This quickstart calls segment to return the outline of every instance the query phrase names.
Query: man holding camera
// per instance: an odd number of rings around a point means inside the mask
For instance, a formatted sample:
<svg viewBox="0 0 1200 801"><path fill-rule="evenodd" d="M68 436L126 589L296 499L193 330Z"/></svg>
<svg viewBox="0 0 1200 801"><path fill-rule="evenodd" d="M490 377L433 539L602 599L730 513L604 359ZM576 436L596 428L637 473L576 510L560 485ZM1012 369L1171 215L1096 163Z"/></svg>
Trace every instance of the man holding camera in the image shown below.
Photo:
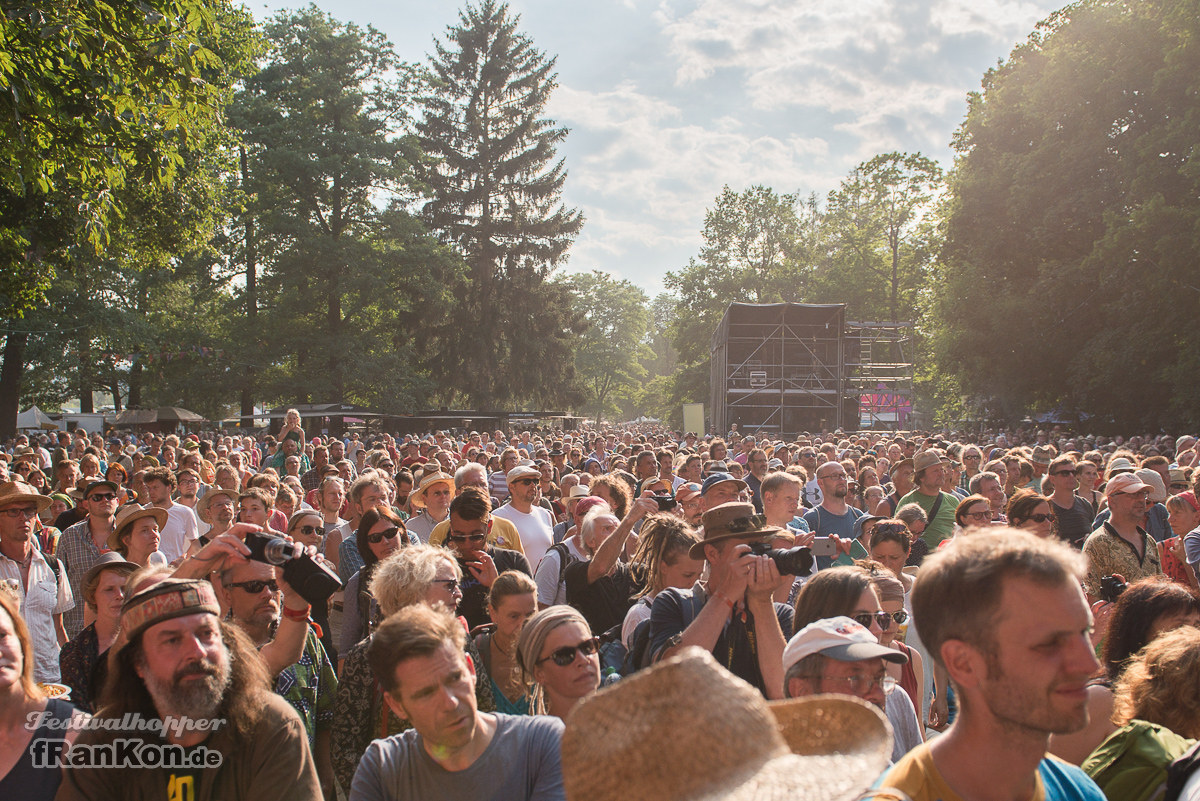
<svg viewBox="0 0 1200 801"><path fill-rule="evenodd" d="M704 539L692 548L692 557L704 556L709 568L708 580L697 582L691 590L665 589L655 598L651 613L650 649L656 662L673 655L687 645L708 649L721 664L774 700L783 697L783 651L792 632L793 608L773 601L771 596L782 583L793 579L782 575L771 555L752 553L752 546L768 543L781 529L767 526L763 517L755 515L753 504L733 502L714 507L703 514Z"/></svg>
<svg viewBox="0 0 1200 801"><path fill-rule="evenodd" d="M490 589L497 576L507 570L517 570L532 577L533 572L529 562L521 552L489 545L489 537L493 524L491 504L487 490L467 485L450 503L448 517L449 525L445 543L454 554L462 569L462 596L457 609L472 629L490 621L487 608Z"/></svg>
<svg viewBox="0 0 1200 801"><path fill-rule="evenodd" d="M619 521L604 509L594 508L586 514L580 525L580 533L585 549L593 555L590 559L576 561L567 567L564 576L567 602L583 614L594 634L599 635L613 627L621 625L640 585L627 563L621 561L620 556L634 527L645 515L659 512L659 502L648 489L643 495L632 502L624 519Z"/></svg>

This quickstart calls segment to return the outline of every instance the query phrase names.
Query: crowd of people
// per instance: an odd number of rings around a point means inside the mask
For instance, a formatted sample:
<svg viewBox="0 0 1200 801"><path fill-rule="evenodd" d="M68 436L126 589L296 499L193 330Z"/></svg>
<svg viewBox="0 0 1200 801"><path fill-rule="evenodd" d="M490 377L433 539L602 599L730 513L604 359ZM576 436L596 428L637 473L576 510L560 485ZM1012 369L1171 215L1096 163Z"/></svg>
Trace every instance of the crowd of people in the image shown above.
<svg viewBox="0 0 1200 801"><path fill-rule="evenodd" d="M650 797L869 797L913 799L1081 799L1200 798L1194 736L1200 739L1200 581L1200 456L1194 436L1092 437L1056 429L958 433L807 433L785 439L639 428L314 436L293 411L273 436L221 431L169 435L74 431L18 437L0 450L0 744L0 797L30 799L417 799L588 799L640 791Z"/></svg>

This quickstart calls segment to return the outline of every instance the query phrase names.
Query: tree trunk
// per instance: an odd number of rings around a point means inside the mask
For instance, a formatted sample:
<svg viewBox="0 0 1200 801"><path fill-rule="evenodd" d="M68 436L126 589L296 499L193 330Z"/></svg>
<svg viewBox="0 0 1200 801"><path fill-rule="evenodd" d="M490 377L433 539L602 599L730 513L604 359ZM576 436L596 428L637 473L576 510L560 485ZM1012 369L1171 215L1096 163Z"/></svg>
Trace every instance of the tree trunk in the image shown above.
<svg viewBox="0 0 1200 801"><path fill-rule="evenodd" d="M21 382L24 366L24 354L29 334L10 331L7 336L3 356L3 363L0 367L0 440L8 440L16 435L17 416L19 412Z"/></svg>
<svg viewBox="0 0 1200 801"><path fill-rule="evenodd" d="M79 341L80 368L78 374L78 388L80 404L80 412L86 414L94 413L94 406L92 388L91 366L92 362L90 335L85 334Z"/></svg>
<svg viewBox="0 0 1200 801"><path fill-rule="evenodd" d="M257 278L256 233L252 209L247 211L245 218L245 269L246 331L252 333L257 325ZM245 368L240 401L242 426L248 428L253 427L255 377L256 369L248 364ZM244 145L240 150L240 161L242 185L243 191L247 191L249 174L248 169L248 157Z"/></svg>
<svg viewBox="0 0 1200 801"><path fill-rule="evenodd" d="M142 382L144 367L139 359L131 367L129 374L129 391L127 401L127 408L140 408L142 401Z"/></svg>

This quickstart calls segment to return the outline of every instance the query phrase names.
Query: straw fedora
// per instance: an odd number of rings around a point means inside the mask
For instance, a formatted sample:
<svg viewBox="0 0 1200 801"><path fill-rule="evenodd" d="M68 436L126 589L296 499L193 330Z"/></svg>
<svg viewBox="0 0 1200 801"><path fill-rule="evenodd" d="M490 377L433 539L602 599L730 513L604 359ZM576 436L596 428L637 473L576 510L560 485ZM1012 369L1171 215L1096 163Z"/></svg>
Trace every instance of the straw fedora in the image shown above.
<svg viewBox="0 0 1200 801"><path fill-rule="evenodd" d="M450 489L452 498L456 492L453 476L443 472L433 472L423 476L417 489L410 493L409 498L409 502L415 507L425 507L424 494L431 487L439 483L444 483L448 485Z"/></svg>
<svg viewBox="0 0 1200 801"><path fill-rule="evenodd" d="M692 647L648 670L640 672L586 698L569 714L562 741L562 769L567 801L626 801L629 797L673 801L688 799L839 801L856 797L888 766L893 737L885 716L871 705L849 696L822 695L768 704L752 686L720 667L709 652Z"/></svg>
<svg viewBox="0 0 1200 801"><path fill-rule="evenodd" d="M5 508L16 504L33 502L39 514L51 505L51 498L40 494L37 490L27 483L19 479L0 483L0 508Z"/></svg>
<svg viewBox="0 0 1200 801"><path fill-rule="evenodd" d="M120 551L120 537L130 525L137 520L146 517L153 517L161 531L168 518L166 510L152 506L142 507L132 502L121 508L117 513L115 517L114 529L107 541L107 545L110 550Z"/></svg>
<svg viewBox="0 0 1200 801"><path fill-rule="evenodd" d="M782 530L778 527L767 526L765 516L755 514L753 504L733 501L712 508L704 513L702 519L703 539L690 547L690 556L694 559L704 559L704 546L729 539L747 539L754 538L763 539L770 535L775 535Z"/></svg>

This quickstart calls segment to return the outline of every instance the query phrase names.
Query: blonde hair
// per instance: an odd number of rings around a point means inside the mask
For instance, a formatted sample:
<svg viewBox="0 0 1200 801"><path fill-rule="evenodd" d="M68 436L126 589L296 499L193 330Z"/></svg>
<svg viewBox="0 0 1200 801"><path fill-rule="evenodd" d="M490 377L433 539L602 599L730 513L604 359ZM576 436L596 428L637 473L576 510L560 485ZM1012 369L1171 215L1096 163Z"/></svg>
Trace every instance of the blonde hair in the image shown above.
<svg viewBox="0 0 1200 801"><path fill-rule="evenodd" d="M452 564L457 578L461 578L461 570L453 556L446 549L426 544L418 544L401 548L377 564L370 580L369 591L380 607L380 611L385 618L408 606L423 602L426 594L434 581L438 567L442 562Z"/></svg>

